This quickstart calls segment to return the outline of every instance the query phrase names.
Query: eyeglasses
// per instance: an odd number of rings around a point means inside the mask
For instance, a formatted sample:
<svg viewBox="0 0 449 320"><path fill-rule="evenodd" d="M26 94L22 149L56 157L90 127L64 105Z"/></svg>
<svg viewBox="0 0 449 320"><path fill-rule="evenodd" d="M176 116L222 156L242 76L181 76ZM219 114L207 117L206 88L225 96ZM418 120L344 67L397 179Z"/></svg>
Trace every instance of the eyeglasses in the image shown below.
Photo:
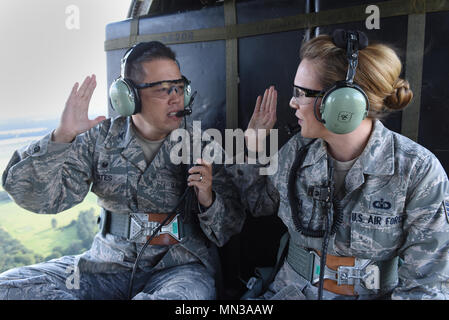
<svg viewBox="0 0 449 320"><path fill-rule="evenodd" d="M310 98L314 98L323 97L324 95L323 91L309 89L294 85L293 88L293 96L298 104L303 105L311 104L314 100L315 99L308 99Z"/></svg>
<svg viewBox="0 0 449 320"><path fill-rule="evenodd" d="M168 98L173 91L175 92L177 96L183 96L185 88L188 84L188 80L184 77L183 78L174 80L166 80L155 82L150 83L136 84L135 87L139 89L153 88L152 92L154 97L165 99Z"/></svg>

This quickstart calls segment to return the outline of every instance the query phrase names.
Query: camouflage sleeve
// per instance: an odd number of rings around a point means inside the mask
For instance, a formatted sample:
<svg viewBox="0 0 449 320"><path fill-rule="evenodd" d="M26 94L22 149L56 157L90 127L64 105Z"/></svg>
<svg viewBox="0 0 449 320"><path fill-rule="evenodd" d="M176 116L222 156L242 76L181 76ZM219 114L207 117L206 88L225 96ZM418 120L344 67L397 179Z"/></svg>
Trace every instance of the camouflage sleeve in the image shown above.
<svg viewBox="0 0 449 320"><path fill-rule="evenodd" d="M277 214L280 198L278 190L274 186L269 176L261 174L260 170L262 166L253 164L236 164L226 167L226 169L233 182L233 186L239 193L241 200L245 207L253 216L265 216L275 214Z"/></svg>
<svg viewBox="0 0 449 320"><path fill-rule="evenodd" d="M208 238L219 246L222 246L234 235L241 232L245 219L245 212L238 194L234 188L232 188L230 178L222 166L213 174L213 190L215 197L213 204L205 211L198 215L201 227L203 231L208 237Z"/></svg>
<svg viewBox="0 0 449 320"><path fill-rule="evenodd" d="M412 181L411 190L406 201L406 219L404 223L406 237L405 242L400 250L400 257L404 260L398 271L399 284L392 294L392 299L449 299L449 220L448 216L449 194L449 186L448 179L441 165L435 156L431 155L422 160L422 164L416 167L416 172L412 172Z"/></svg>
<svg viewBox="0 0 449 320"><path fill-rule="evenodd" d="M91 131L80 135L71 143L56 143L51 141L52 132L48 134L40 140L32 143L28 146L15 151L2 176L2 186L11 196L18 205L32 212L52 214L66 210L81 202L89 191L91 176L91 168L93 144L91 140Z"/></svg>

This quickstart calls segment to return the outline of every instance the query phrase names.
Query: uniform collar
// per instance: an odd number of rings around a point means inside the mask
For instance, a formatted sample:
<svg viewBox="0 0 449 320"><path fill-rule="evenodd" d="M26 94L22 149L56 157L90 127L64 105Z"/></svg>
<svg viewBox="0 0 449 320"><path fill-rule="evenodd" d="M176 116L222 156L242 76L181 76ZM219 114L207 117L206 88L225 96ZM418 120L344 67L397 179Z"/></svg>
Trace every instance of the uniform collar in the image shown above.
<svg viewBox="0 0 449 320"><path fill-rule="evenodd" d="M114 148L126 148L131 141L134 137L134 133L132 129L132 122L131 117L117 117L112 120L111 127L106 137L104 142L105 148L109 149Z"/></svg>
<svg viewBox="0 0 449 320"><path fill-rule="evenodd" d="M384 175L393 175L395 167L394 164L394 145L392 132L386 128L384 126L379 120L375 120L373 124L374 127L369 140L364 150L360 156L359 159L365 174L381 176Z"/></svg>
<svg viewBox="0 0 449 320"><path fill-rule="evenodd" d="M138 141L133 126L132 117L118 117L113 120L111 127L105 140L104 144L106 149L116 148L123 149L121 152L122 156L129 160L132 164L138 168L143 172L146 170L147 166L143 151ZM151 164L169 163L170 159L163 159L160 157L169 157L171 148L178 142L176 141L171 141L169 134L165 139L160 148L163 152L159 152L153 160ZM180 124L183 126L184 122Z"/></svg>
<svg viewBox="0 0 449 320"><path fill-rule="evenodd" d="M321 139L316 139L309 147L308 151L301 167L304 167L312 165L316 163L321 160L322 157L327 155L327 149L325 141Z"/></svg>
<svg viewBox="0 0 449 320"><path fill-rule="evenodd" d="M127 148L137 143L136 138L135 129L133 128L132 117L118 117L113 119L112 122L111 127L105 139L104 144L107 149L114 148ZM171 142L169 134L165 139L164 145L167 141L170 147L177 142ZM184 126L184 122L181 122L180 128Z"/></svg>
<svg viewBox="0 0 449 320"><path fill-rule="evenodd" d="M356 165L362 169L363 173L371 175L392 175L394 172L394 155L393 134L378 120L374 120L372 133L364 150L354 165ZM315 164L325 156L327 157L327 147L325 141L321 139L318 139L311 144L301 167L305 167Z"/></svg>
<svg viewBox="0 0 449 320"><path fill-rule="evenodd" d="M126 117L126 122L117 128L118 134L116 135L115 148L124 148L121 152L122 156L125 158L136 167L140 169L143 173L146 170L147 166L143 151L137 140L133 126L131 117Z"/></svg>

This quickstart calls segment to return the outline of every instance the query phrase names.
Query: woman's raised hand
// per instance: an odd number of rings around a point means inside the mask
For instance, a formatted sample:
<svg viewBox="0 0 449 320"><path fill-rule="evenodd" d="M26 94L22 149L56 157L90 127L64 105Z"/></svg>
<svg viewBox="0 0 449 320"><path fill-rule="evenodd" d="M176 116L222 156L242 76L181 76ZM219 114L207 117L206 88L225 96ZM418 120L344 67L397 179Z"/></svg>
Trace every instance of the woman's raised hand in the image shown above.
<svg viewBox="0 0 449 320"><path fill-rule="evenodd" d="M257 97L254 112L249 122L247 130L245 132L245 139L249 150L254 151L261 151L262 145L264 144L266 136L269 135L271 129L273 128L276 121L277 92L273 85L270 88L266 89L263 98L260 96Z"/></svg>

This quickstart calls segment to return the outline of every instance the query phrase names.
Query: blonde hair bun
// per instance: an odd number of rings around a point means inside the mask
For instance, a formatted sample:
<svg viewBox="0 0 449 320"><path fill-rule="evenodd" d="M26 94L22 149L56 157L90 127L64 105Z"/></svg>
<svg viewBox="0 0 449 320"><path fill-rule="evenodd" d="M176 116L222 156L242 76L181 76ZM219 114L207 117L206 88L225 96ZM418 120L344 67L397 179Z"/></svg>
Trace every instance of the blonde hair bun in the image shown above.
<svg viewBox="0 0 449 320"><path fill-rule="evenodd" d="M393 92L388 96L384 99L384 103L387 108L395 110L400 110L404 108L409 104L413 97L413 93L411 89L410 90L410 85L408 81L403 79L398 79L395 83L393 87Z"/></svg>

